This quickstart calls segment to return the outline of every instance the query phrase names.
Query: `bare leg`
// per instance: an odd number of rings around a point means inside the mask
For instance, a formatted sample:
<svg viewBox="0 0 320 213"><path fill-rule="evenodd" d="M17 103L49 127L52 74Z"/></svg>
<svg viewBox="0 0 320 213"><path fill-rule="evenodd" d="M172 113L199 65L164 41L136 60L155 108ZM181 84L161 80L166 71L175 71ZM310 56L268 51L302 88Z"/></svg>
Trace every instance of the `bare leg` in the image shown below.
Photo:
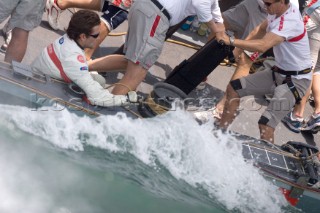
<svg viewBox="0 0 320 213"><path fill-rule="evenodd" d="M88 62L89 66L89 70L94 71L102 72L113 71L121 71L126 70L128 62L127 59L125 59L123 55L106 55L108 56L101 57Z"/></svg>
<svg viewBox="0 0 320 213"><path fill-rule="evenodd" d="M226 98L226 94L225 92L222 98L222 100L221 98L217 104L216 103L216 108L219 113L222 112L223 112L224 106L225 106Z"/></svg>
<svg viewBox="0 0 320 213"><path fill-rule="evenodd" d="M251 67L253 63L248 56L243 53L242 53L238 62L238 65L230 81L241 78L242 77L246 76L249 74L250 68ZM223 112L224 107L226 100L226 93L225 93L221 100L217 103L216 107L219 112Z"/></svg>
<svg viewBox="0 0 320 213"><path fill-rule="evenodd" d="M128 64L126 72L124 76L119 82L121 84L125 85L127 86L117 85L116 85L112 91L113 94L118 95L124 95L128 93L129 91L128 87L132 90L136 90L136 89L138 86L144 79L147 73L147 70L140 66L136 64L131 61L128 61Z"/></svg>
<svg viewBox="0 0 320 213"><path fill-rule="evenodd" d="M314 98L315 104L315 108L314 112L316 113L320 113L320 85L319 87L320 83L320 74L315 74L317 75L313 75L312 90Z"/></svg>
<svg viewBox="0 0 320 213"><path fill-rule="evenodd" d="M27 49L27 47L29 32L19 28L14 28L12 31L12 38L8 46L8 48L5 55L5 61L9 63L10 63L14 60L15 61L21 62L22 61Z"/></svg>
<svg viewBox="0 0 320 213"><path fill-rule="evenodd" d="M306 92L305 96L302 99L300 103L301 104L296 104L293 110L293 116L300 117L302 118L303 117L306 104L306 103L311 91L311 84L310 86Z"/></svg>
<svg viewBox="0 0 320 213"><path fill-rule="evenodd" d="M98 10L98 11L102 9L101 6L101 1L99 0L57 0L57 2L60 8L63 10L70 8L76 7L77 8L87 9L94 10Z"/></svg>
<svg viewBox="0 0 320 213"><path fill-rule="evenodd" d="M301 102L300 104L295 106L293 112L294 115L301 117L303 117L304 112L307 100L310 94L310 90L312 89L312 93L314 97L315 105L314 113L320 113L320 86L319 88L320 82L320 75L318 74L314 75L313 74L313 78L312 83L310 87L307 91L305 96L303 97Z"/></svg>
<svg viewBox="0 0 320 213"><path fill-rule="evenodd" d="M275 129L271 127L261 124L259 124L260 136L261 139L268 141L272 143L274 143L274 133Z"/></svg>
<svg viewBox="0 0 320 213"><path fill-rule="evenodd" d="M221 117L220 124L220 128L225 129L229 128L228 127L233 121L237 113L237 110L239 106L240 102L240 98L238 94L232 87L230 84L228 84L226 92L226 100L223 113Z"/></svg>
<svg viewBox="0 0 320 213"><path fill-rule="evenodd" d="M90 48L86 48L85 51L85 55L87 60L90 60L92 56L95 51L103 41L108 35L109 34L109 30L105 23L103 22L101 22L100 27L100 32L99 36L96 40L95 45L94 47L89 49Z"/></svg>

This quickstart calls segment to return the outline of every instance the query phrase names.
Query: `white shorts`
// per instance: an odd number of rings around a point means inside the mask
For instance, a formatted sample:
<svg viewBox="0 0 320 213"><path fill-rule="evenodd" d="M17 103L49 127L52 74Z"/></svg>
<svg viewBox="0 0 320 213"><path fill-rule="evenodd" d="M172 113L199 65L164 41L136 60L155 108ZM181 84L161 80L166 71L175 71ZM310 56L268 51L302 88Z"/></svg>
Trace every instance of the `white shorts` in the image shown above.
<svg viewBox="0 0 320 213"><path fill-rule="evenodd" d="M8 24L8 28L10 29L17 28L15 27L28 31L30 31L36 27L40 25L42 18L46 1L44 0L1 0L0 3L0 23L1 23L7 18L11 15L11 17Z"/></svg>
<svg viewBox="0 0 320 213"><path fill-rule="evenodd" d="M165 41L166 33L170 27L169 21L165 14L157 7L155 5L152 1L136 1L132 6L128 15L128 23L129 27L124 49L125 53L125 58L131 61L136 64L138 64L147 70L156 62L160 55Z"/></svg>

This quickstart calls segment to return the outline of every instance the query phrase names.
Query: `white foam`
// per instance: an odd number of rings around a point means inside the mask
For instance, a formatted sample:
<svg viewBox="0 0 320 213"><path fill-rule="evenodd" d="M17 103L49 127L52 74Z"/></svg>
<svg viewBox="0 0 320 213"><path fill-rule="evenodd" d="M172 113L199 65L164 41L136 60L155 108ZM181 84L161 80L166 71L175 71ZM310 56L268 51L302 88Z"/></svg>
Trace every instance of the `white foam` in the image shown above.
<svg viewBox="0 0 320 213"><path fill-rule="evenodd" d="M6 121L15 125L20 129L34 135L39 136L59 147L81 151L88 145L106 149L112 152L129 152L146 164L156 166L156 160L166 167L175 178L183 180L195 187L201 187L207 190L209 194L231 210L238 210L242 212L281 212L281 208L287 204L277 187L266 181L252 165L244 162L241 152L241 145L232 136L223 134L218 130L212 131L213 126L209 124L199 126L190 115L182 111L176 111L151 119L139 119L133 120L120 113L114 116L102 116L96 119L85 117L79 117L66 111L57 112L51 111L31 111L27 108L7 106L0 106L3 117Z"/></svg>

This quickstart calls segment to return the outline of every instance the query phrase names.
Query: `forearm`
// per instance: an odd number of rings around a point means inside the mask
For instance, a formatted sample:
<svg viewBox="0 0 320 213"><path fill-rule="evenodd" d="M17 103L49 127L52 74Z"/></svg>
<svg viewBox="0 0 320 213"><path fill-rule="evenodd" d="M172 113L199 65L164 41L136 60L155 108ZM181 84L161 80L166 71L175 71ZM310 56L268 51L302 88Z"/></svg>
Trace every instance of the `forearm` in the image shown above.
<svg viewBox="0 0 320 213"><path fill-rule="evenodd" d="M107 56L106 56L92 60L93 61L88 61L89 69L91 71L105 72L110 71L122 71L126 69L127 65L127 59L125 59L123 55L109 55Z"/></svg>
<svg viewBox="0 0 320 213"><path fill-rule="evenodd" d="M245 40L235 39L234 43L232 44L236 47L250 51L258 52L262 53L266 51L272 47L277 45L284 41L286 39L285 38L275 34L271 32L269 32L263 36L263 38L256 39L250 40Z"/></svg>
<svg viewBox="0 0 320 213"><path fill-rule="evenodd" d="M269 49L263 40L260 39L248 40L235 39L233 46L234 46L238 48L253 52L258 52L262 53Z"/></svg>
<svg viewBox="0 0 320 213"><path fill-rule="evenodd" d="M208 40L210 40L214 38L215 38L217 33L223 33L225 32L225 28L223 23L216 23L213 21L208 22L206 23L211 32L208 38Z"/></svg>
<svg viewBox="0 0 320 213"><path fill-rule="evenodd" d="M217 33L226 31L225 30L225 28L223 23L221 23L210 21L209 23L208 21L208 26L212 32Z"/></svg>
<svg viewBox="0 0 320 213"><path fill-rule="evenodd" d="M266 51L272 47L277 45L284 41L286 39L285 38L276 34L272 32L266 32L267 25L267 21L264 21L263 23L259 25L260 26L245 39L247 40L236 39L232 40L234 39L226 34L217 34L217 39L219 42L223 42L227 45L235 46L235 47L249 51L262 53Z"/></svg>
<svg viewBox="0 0 320 213"><path fill-rule="evenodd" d="M254 28L245 39L246 40L250 40L259 39L263 38L266 33L267 21L265 21L263 22L259 25Z"/></svg>

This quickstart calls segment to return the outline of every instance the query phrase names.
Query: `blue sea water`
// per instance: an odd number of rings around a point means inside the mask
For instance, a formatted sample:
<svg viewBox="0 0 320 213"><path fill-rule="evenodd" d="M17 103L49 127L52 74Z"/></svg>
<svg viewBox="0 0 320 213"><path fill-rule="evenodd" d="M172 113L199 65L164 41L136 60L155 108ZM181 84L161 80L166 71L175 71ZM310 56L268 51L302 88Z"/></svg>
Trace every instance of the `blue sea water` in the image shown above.
<svg viewBox="0 0 320 213"><path fill-rule="evenodd" d="M257 168L242 159L240 143L231 136L214 129L211 124L200 125L188 114L180 110L150 119L131 119L120 113L114 116L101 116L97 118L81 117L67 111L33 111L25 107L1 105L0 130L0 212L50 212L54 213L103 212L234 212L293 212L276 186L264 179Z"/></svg>

